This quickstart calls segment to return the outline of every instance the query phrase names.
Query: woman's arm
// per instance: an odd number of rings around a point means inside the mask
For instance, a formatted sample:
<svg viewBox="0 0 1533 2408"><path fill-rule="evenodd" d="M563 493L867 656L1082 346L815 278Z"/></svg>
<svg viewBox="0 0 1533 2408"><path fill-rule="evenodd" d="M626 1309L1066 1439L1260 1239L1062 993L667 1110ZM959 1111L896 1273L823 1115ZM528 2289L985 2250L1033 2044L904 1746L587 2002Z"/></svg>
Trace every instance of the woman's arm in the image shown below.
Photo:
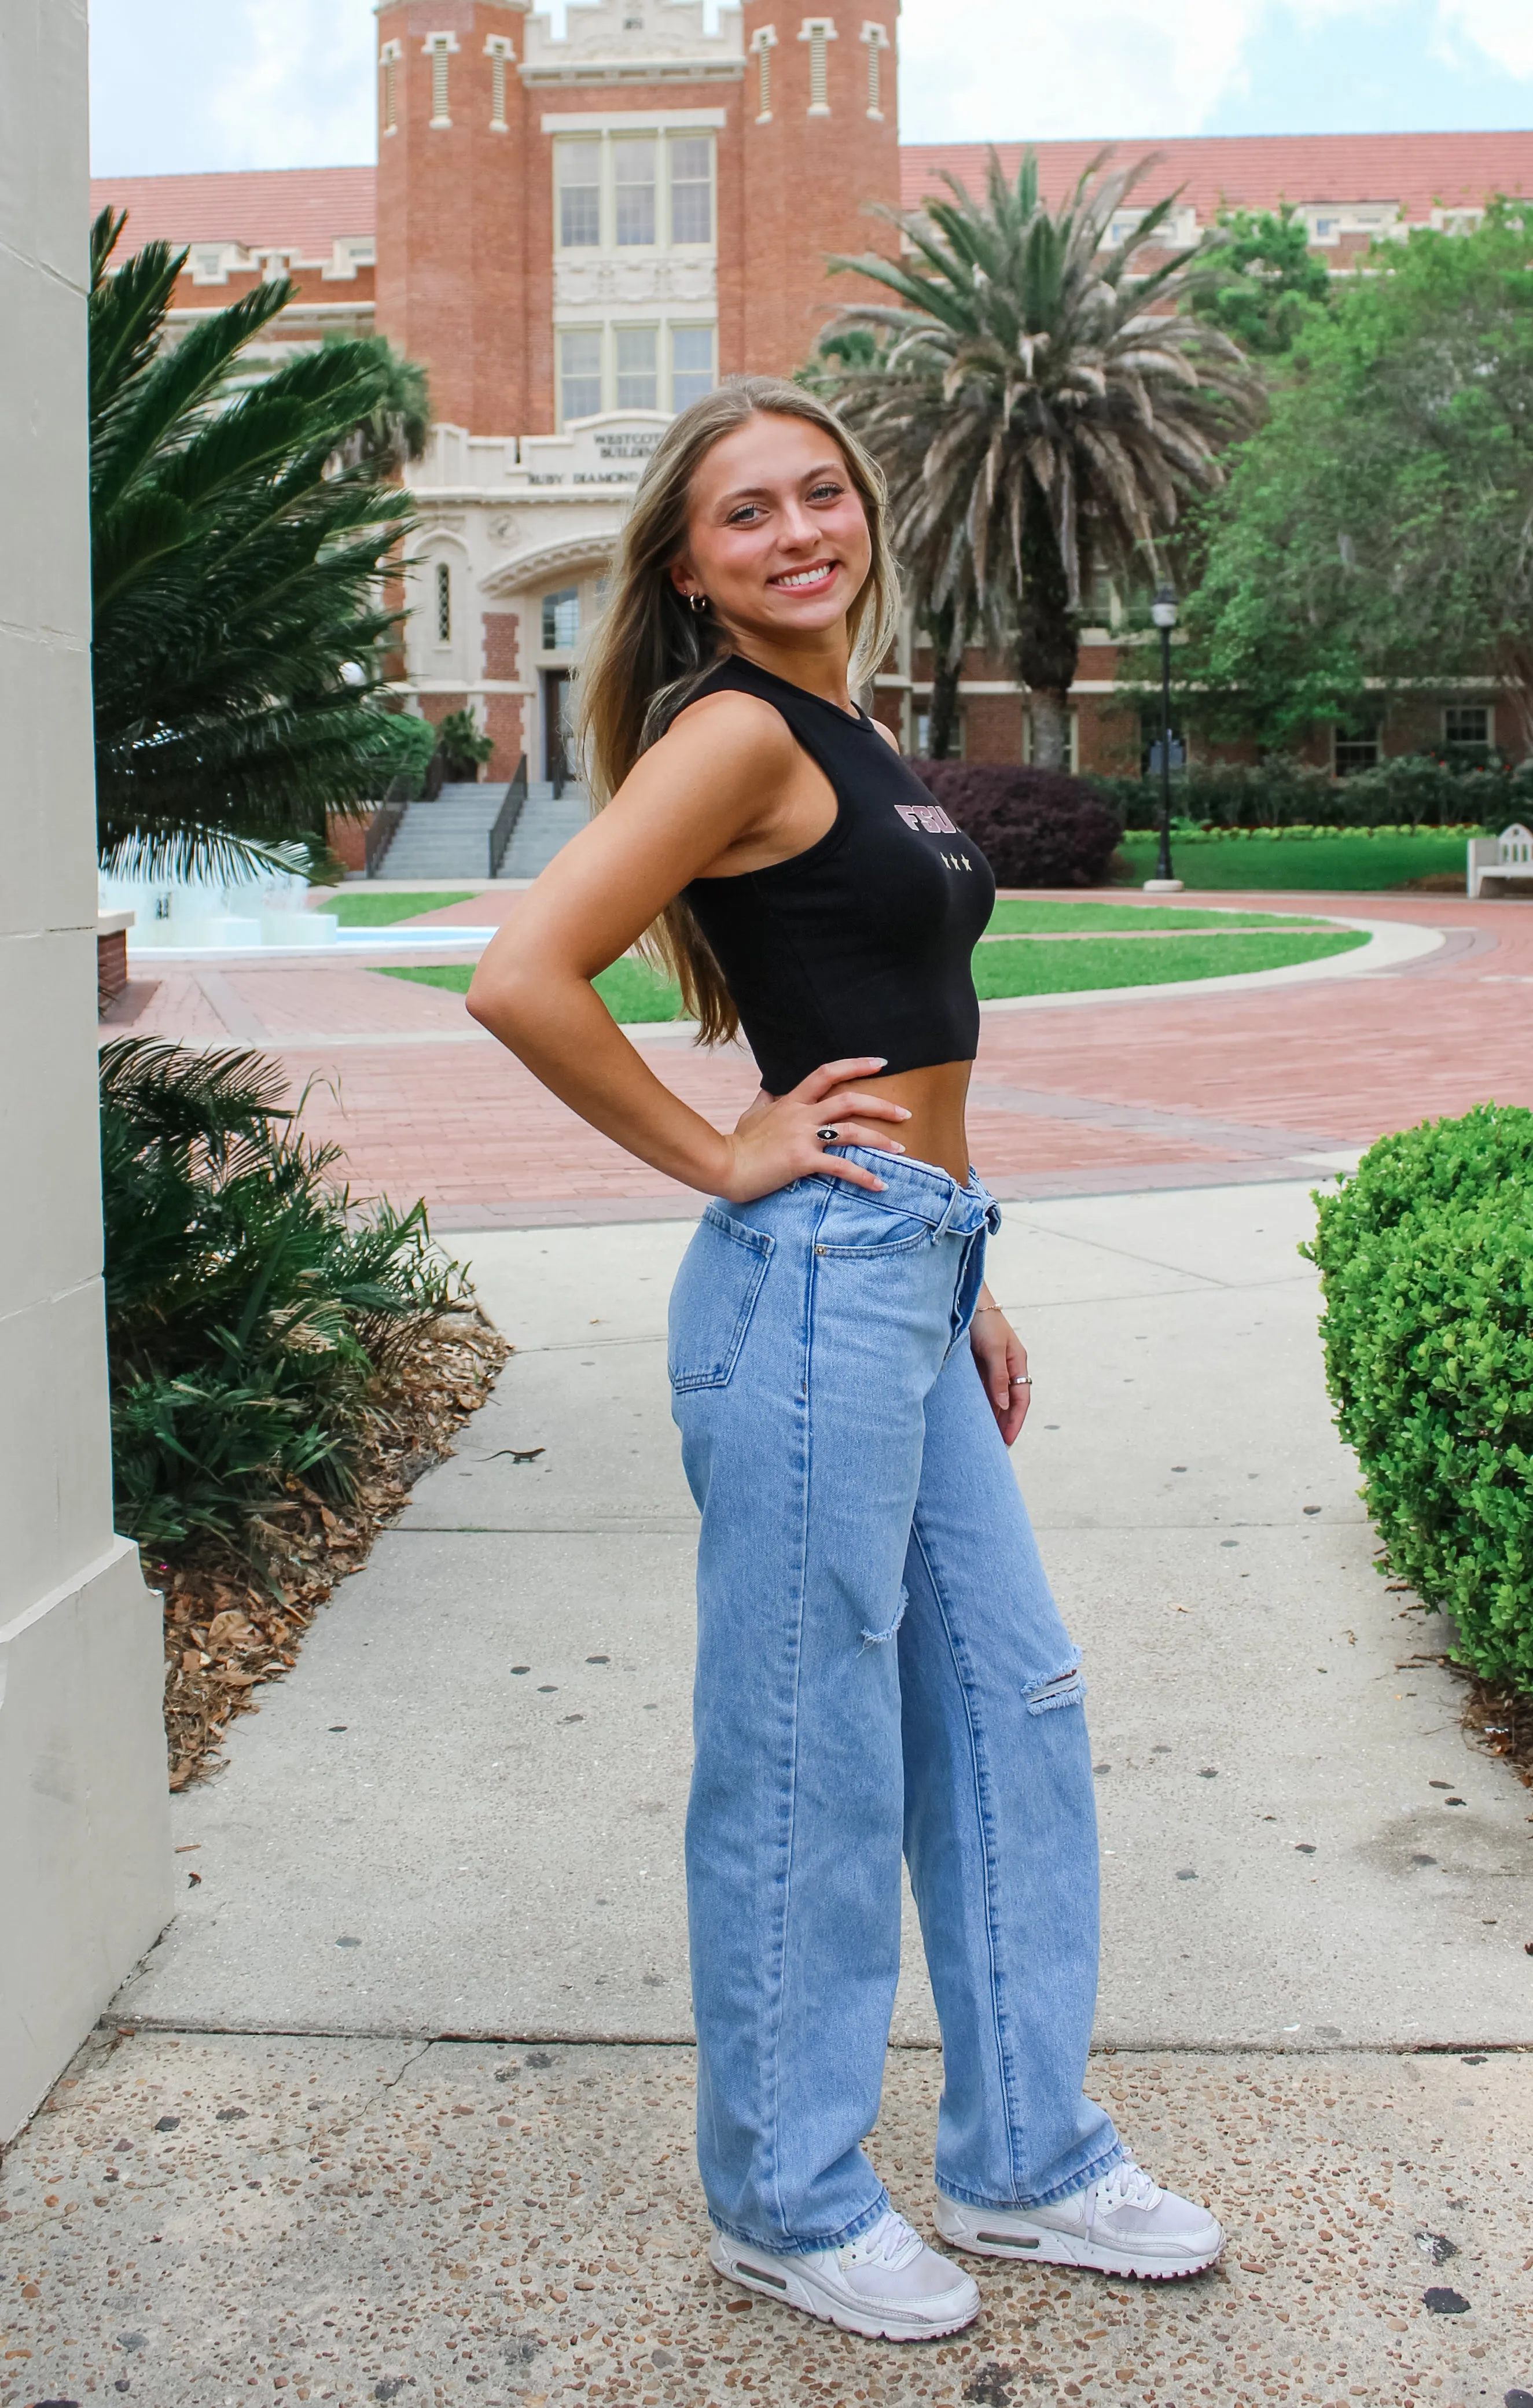
<svg viewBox="0 0 1533 2408"><path fill-rule="evenodd" d="M467 997L467 1009L580 1116L651 1166L694 1187L743 1202L815 1171L867 1187L882 1185L869 1169L823 1153L812 1131L833 1117L848 1141L885 1150L895 1143L882 1124L908 1119L905 1110L849 1084L882 1066L868 1056L819 1069L790 1096L754 1106L733 1133L722 1133L664 1085L609 1014L590 982L622 954L694 877L731 866L750 867L764 842L769 849L798 754L780 716L749 697L729 695L691 710L639 762L609 806L570 841L515 906L481 957Z"/></svg>
<svg viewBox="0 0 1533 2408"><path fill-rule="evenodd" d="M1026 1351L985 1284L982 1289L970 1326L971 1351L1004 1441L1009 1448L1019 1435L1028 1411L1031 1392Z"/></svg>

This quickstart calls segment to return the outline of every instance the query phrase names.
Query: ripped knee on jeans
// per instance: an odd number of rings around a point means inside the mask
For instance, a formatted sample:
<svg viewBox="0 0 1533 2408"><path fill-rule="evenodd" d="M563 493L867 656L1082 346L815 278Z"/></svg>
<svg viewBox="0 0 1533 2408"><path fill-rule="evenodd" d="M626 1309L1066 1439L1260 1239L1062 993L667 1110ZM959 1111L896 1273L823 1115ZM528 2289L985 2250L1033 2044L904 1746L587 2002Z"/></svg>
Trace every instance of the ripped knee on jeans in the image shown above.
<svg viewBox="0 0 1533 2408"><path fill-rule="evenodd" d="M902 1585L899 1591L894 1616L885 1628L875 1630L864 1628L861 1634L865 1646L885 1643L896 1635L905 1613L909 1600L907 1589Z"/></svg>
<svg viewBox="0 0 1533 2408"><path fill-rule="evenodd" d="M1026 1705L1029 1713L1040 1713L1056 1708L1082 1704L1085 1697L1085 1684L1081 1666L1082 1660L1078 1652L1071 1662L1063 1670L1033 1684L1026 1693Z"/></svg>

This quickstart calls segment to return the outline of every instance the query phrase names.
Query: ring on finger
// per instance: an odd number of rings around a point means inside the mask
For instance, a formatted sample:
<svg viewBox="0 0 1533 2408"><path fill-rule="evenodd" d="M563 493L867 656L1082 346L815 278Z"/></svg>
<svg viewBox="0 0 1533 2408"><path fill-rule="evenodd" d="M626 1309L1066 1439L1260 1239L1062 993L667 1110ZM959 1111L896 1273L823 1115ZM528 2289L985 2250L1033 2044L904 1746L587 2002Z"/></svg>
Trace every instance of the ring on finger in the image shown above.
<svg viewBox="0 0 1533 2408"><path fill-rule="evenodd" d="M1030 1374L1018 1377L1013 1377L1009 1383L1013 1388L1029 1388L1034 1384Z"/></svg>
<svg viewBox="0 0 1533 2408"><path fill-rule="evenodd" d="M838 1127L832 1125L819 1126L814 1133L817 1140L826 1143L838 1141L840 1134Z"/></svg>

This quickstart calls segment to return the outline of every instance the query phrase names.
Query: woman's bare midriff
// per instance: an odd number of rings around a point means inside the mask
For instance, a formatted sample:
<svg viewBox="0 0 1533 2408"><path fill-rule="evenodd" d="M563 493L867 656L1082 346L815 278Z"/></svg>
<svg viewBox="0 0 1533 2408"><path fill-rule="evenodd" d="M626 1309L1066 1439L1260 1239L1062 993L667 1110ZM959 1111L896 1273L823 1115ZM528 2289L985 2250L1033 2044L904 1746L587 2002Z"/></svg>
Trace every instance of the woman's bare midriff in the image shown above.
<svg viewBox="0 0 1533 2408"><path fill-rule="evenodd" d="M970 1170L966 1127L967 1095L973 1066L969 1061L956 1061L893 1075L878 1074L859 1082L867 1090L906 1107L912 1118L898 1127L897 1135L909 1157L944 1168L962 1185L967 1184Z"/></svg>

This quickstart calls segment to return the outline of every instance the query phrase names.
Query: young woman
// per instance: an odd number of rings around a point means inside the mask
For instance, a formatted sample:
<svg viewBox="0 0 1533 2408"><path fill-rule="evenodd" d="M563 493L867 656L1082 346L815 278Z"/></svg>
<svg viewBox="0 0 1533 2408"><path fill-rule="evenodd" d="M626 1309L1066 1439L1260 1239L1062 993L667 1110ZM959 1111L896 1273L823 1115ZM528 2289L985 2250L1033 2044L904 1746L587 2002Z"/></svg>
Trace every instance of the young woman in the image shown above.
<svg viewBox="0 0 1533 2408"><path fill-rule="evenodd" d="M1080 1664L1052 1600L1007 1455L1028 1411L1026 1353L982 1283L985 1240L999 1213L968 1165L964 1106L980 1025L969 960L996 891L988 867L851 695L893 640L898 602L877 469L824 406L790 383L740 380L675 419L643 475L582 683L586 749L600 811L523 897L480 961L468 1006L557 1096L638 1158L710 1197L671 1298L669 1369L687 1475L701 1513L695 1767L685 1851L698 2061L699 2158L721 2275L864 2335L910 2340L956 2331L979 2312L976 2284L899 2216L860 2143L875 2123L898 1964L902 1850L917 1900L946 2055L936 2156L938 2231L962 2250L1158 2278L1198 2272L1220 2253L1219 2225L1136 2168L1102 2109L1082 2093L1097 1983L1097 1856ZM709 1041L745 1032L763 1090L732 1132L721 1132L666 1088L606 1012L590 982L649 931Z"/></svg>

